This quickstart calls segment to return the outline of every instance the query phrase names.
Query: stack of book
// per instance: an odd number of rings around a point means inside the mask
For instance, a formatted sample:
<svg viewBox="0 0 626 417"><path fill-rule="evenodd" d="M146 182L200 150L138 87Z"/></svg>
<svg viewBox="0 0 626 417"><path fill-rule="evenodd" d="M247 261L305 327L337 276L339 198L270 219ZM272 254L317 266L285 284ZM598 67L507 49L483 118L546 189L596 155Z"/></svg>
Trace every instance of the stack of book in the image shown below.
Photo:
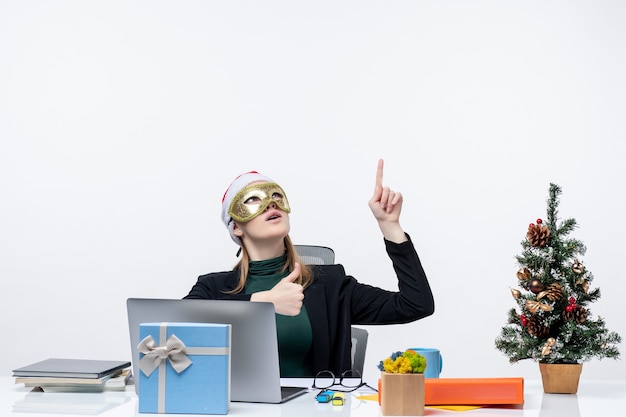
<svg viewBox="0 0 626 417"><path fill-rule="evenodd" d="M84 359L67 359L51 358L30 365L13 370L16 384L23 384L27 387L37 387L46 392L99 392L107 390L124 390L131 375L130 367L131 363L127 361L94 360Z"/></svg>

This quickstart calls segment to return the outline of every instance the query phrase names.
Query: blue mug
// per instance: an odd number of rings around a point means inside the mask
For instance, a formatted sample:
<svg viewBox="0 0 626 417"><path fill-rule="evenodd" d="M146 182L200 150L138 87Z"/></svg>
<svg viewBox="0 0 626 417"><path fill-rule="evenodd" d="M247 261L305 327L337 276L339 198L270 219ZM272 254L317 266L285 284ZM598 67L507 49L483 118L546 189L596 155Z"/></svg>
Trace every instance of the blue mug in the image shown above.
<svg viewBox="0 0 626 417"><path fill-rule="evenodd" d="M442 370L443 363L443 359L441 354L439 350L435 348L408 348L414 351L426 358L426 368L424 374L426 378L439 378L440 374Z"/></svg>

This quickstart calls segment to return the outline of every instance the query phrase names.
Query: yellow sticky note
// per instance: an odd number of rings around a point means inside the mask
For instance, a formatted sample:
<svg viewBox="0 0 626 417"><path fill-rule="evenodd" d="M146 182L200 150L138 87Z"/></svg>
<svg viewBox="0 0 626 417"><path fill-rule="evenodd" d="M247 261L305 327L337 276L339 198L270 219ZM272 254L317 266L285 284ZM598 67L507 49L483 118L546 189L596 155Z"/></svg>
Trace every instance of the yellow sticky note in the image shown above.
<svg viewBox="0 0 626 417"><path fill-rule="evenodd" d="M446 406L427 406L427 408L434 408L447 410L454 411L467 411L482 408L481 406L473 406L453 405L448 405Z"/></svg>
<svg viewBox="0 0 626 417"><path fill-rule="evenodd" d="M378 401L378 393L375 393L373 394L362 395L355 397L360 400L374 401Z"/></svg>

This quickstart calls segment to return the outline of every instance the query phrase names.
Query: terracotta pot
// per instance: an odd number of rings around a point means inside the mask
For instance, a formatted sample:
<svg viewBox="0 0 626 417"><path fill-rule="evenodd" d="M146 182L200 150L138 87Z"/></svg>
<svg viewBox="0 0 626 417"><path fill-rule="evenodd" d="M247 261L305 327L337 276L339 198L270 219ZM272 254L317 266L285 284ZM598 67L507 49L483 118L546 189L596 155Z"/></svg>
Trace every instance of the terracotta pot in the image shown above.
<svg viewBox="0 0 626 417"><path fill-rule="evenodd" d="M575 394L577 393L580 375L582 371L582 364L553 364L539 363L539 366L542 378L544 393Z"/></svg>
<svg viewBox="0 0 626 417"><path fill-rule="evenodd" d="M400 374L383 372L381 376L381 391L380 389L381 411L383 416L393 415L394 416L424 416L425 381L424 374Z"/></svg>

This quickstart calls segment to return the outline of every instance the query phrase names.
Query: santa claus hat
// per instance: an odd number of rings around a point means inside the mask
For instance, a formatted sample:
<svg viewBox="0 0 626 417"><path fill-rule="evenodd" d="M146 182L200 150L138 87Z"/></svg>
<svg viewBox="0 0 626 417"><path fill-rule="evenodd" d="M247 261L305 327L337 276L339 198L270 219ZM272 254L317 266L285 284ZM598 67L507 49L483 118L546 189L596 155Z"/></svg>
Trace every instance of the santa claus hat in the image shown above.
<svg viewBox="0 0 626 417"><path fill-rule="evenodd" d="M256 171L251 171L240 175L231 183L225 192L222 199L222 212L221 210L222 219L227 228L232 239L236 243L241 246L242 244L241 239L234 234L234 222L229 213L228 214L229 208L233 199L241 189L254 182L264 181L265 182L275 182L267 177L262 175Z"/></svg>

